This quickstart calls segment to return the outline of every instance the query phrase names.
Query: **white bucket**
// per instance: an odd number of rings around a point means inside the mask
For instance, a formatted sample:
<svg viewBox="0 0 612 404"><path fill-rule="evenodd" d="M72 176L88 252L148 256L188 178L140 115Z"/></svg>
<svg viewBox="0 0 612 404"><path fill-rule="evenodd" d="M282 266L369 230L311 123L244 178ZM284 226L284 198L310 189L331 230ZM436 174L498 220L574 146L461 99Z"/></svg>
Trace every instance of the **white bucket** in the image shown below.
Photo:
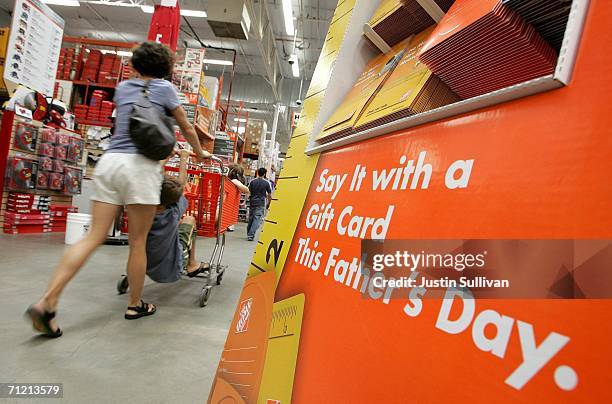
<svg viewBox="0 0 612 404"><path fill-rule="evenodd" d="M65 237L65 244L71 245L76 243L83 238L85 234L89 229L91 222L91 215L83 213L67 213L67 223Z"/></svg>

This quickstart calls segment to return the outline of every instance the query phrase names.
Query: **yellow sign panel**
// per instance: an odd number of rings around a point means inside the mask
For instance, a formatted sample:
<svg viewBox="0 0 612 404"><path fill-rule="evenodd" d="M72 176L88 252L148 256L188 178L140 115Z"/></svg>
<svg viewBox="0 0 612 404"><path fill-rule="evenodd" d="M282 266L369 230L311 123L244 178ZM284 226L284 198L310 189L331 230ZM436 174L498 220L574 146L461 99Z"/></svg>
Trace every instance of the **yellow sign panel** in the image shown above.
<svg viewBox="0 0 612 404"><path fill-rule="evenodd" d="M262 381L261 380L258 403L276 402L287 403L291 402L294 377L299 346L305 298L303 293L284 300L274 303Z"/></svg>

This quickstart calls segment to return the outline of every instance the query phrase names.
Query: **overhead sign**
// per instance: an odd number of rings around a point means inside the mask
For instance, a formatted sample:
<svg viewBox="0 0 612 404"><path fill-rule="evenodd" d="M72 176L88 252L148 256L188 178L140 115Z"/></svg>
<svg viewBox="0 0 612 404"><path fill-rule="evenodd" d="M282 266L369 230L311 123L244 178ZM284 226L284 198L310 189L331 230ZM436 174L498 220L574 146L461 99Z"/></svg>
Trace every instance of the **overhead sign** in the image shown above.
<svg viewBox="0 0 612 404"><path fill-rule="evenodd" d="M62 41L64 26L64 20L50 8L39 0L16 0L13 15L4 72L4 78L8 88L11 92L20 84L48 96L53 95L54 86Z"/></svg>

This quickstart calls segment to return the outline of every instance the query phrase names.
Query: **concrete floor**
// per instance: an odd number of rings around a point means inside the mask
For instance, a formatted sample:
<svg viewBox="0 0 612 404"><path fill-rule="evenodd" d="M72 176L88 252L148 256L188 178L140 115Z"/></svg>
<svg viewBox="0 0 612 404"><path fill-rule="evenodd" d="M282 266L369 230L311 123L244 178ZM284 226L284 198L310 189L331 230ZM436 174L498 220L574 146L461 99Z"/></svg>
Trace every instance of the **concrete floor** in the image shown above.
<svg viewBox="0 0 612 404"><path fill-rule="evenodd" d="M123 320L127 297L116 294L116 282L123 273L127 256L127 247L103 246L92 258L65 291L58 312L58 321L65 335L55 340L38 337L22 317L27 306L39 298L63 249L63 235L28 235L14 236L0 235L0 318L2 322L0 336L0 382L39 383L64 383L64 403L201 403L206 401L255 244L246 240L245 225L238 224L234 233L229 233L224 261L229 267L221 286L216 288L207 307L201 309L197 303L202 284L200 280L184 280L171 284L156 284L147 279L143 298L158 305L158 311L154 316L133 321ZM211 239L198 239L200 259L208 260L212 244Z"/></svg>

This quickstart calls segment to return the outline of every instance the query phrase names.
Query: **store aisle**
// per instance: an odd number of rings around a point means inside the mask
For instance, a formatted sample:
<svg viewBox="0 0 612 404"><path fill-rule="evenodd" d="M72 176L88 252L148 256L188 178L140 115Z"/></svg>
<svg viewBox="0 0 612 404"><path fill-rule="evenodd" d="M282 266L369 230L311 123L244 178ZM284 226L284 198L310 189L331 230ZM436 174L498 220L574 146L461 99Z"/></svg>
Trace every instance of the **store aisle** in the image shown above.
<svg viewBox="0 0 612 404"><path fill-rule="evenodd" d="M103 246L66 290L58 314L64 336L56 340L37 337L22 317L25 307L39 297L63 248L63 235L0 236L0 271L2 278L0 285L0 318L2 322L0 337L0 382L45 382L64 383L64 402L125 402L128 396L131 402L146 403L183 403L202 402L206 400L253 251L256 243L246 241L246 225L238 224L234 233L229 233L224 262L230 266L221 287L216 288L208 306L201 309L197 303L202 281L183 280L173 284L156 284L147 279L143 298L158 305L158 312L153 317L132 321L123 320L127 297L116 295L115 284L124 270L128 247ZM212 244L210 239L199 239L199 250L207 260Z"/></svg>

